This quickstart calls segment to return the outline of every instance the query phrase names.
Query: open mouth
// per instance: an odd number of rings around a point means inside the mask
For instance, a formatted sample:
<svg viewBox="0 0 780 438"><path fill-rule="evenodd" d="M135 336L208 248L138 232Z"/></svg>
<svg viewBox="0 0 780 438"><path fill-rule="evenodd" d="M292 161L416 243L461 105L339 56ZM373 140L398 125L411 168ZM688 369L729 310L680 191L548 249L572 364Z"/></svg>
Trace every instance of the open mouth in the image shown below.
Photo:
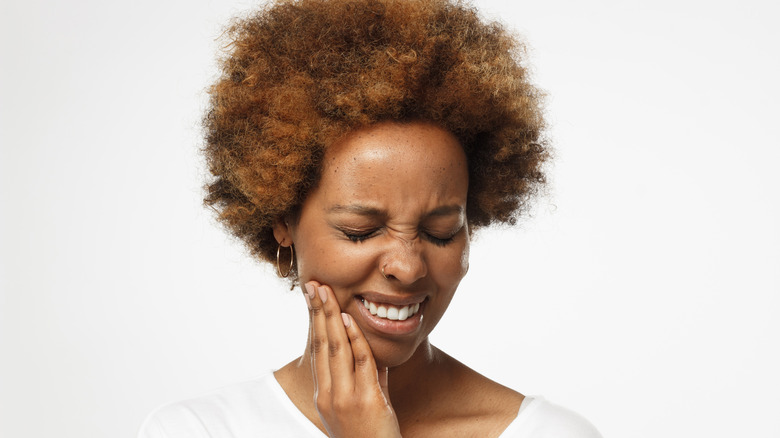
<svg viewBox="0 0 780 438"><path fill-rule="evenodd" d="M415 315L419 311L421 303L415 303L404 306L400 306L384 303L376 303L367 299L362 296L362 302L364 306L373 316L394 321L403 321Z"/></svg>
<svg viewBox="0 0 780 438"><path fill-rule="evenodd" d="M381 335L400 336L414 335L422 326L423 313L427 302L427 297L401 299L397 297L388 297L388 301L392 300L395 303L373 301L357 294L354 298L358 303L358 321L362 329L367 329ZM372 294L372 298L380 300L384 298L382 295Z"/></svg>

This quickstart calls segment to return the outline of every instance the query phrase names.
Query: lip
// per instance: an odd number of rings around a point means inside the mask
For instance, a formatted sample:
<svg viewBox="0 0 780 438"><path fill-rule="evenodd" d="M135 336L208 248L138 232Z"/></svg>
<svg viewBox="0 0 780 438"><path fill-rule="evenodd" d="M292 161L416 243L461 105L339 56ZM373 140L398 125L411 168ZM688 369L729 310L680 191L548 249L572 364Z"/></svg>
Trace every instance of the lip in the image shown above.
<svg viewBox="0 0 780 438"><path fill-rule="evenodd" d="M365 297L370 301L391 304L398 306L405 306L411 304L421 303L420 310L411 317L403 321L380 318L371 314L369 310L365 307L362 301L362 296L356 296L355 299L360 315L366 326L381 334L398 336L411 334L417 331L421 325L425 305L424 298L418 298L400 297L393 299L390 297L371 294L366 294ZM371 297L376 297L376 300Z"/></svg>

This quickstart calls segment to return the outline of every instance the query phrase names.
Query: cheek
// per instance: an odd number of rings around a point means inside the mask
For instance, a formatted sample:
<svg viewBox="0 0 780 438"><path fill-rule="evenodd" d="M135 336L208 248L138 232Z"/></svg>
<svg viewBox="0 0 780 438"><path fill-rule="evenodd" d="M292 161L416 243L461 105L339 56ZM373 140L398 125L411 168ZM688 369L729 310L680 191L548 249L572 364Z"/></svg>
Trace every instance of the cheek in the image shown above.
<svg viewBox="0 0 780 438"><path fill-rule="evenodd" d="M461 277L465 276L469 269L469 258L470 246L470 242L467 240L461 256L461 268L462 272Z"/></svg>
<svg viewBox="0 0 780 438"><path fill-rule="evenodd" d="M431 273L435 275L439 284L446 289L451 289L452 293L469 270L469 245L466 243L460 247L445 255L435 255L430 259L434 261L431 267Z"/></svg>
<svg viewBox="0 0 780 438"><path fill-rule="evenodd" d="M458 281L464 277L468 271L469 267L470 241L467 235L459 252L458 267Z"/></svg>
<svg viewBox="0 0 780 438"><path fill-rule="evenodd" d="M298 267L300 279L303 284L307 281L314 280L335 288L346 287L361 281L365 276L369 275L374 266L373 261L377 258L368 245L356 244L351 242L339 241L335 242L322 240L299 249Z"/></svg>

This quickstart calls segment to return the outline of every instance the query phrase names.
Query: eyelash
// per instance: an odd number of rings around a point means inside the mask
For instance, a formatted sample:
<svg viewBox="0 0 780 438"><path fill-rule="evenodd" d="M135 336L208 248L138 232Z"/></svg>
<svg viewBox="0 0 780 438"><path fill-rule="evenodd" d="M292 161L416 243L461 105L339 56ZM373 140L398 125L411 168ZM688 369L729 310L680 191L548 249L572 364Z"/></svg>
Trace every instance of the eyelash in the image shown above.
<svg viewBox="0 0 780 438"><path fill-rule="evenodd" d="M356 234L343 230L342 229L342 233L350 240L357 243L362 242L373 236L376 232L376 230L368 232L369 233L360 234Z"/></svg>
<svg viewBox="0 0 780 438"><path fill-rule="evenodd" d="M443 247L453 242L454 240L455 235L453 235L447 238L439 238L429 234L425 233L426 239L428 240L435 245L442 247Z"/></svg>
<svg viewBox="0 0 780 438"><path fill-rule="evenodd" d="M376 234L378 230L373 230L367 233L357 234L343 230L341 230L344 235L352 242L359 243L364 241L372 237ZM447 238L439 238L423 231L424 238L430 242L437 246L443 247L453 242L455 237L456 233L451 236Z"/></svg>

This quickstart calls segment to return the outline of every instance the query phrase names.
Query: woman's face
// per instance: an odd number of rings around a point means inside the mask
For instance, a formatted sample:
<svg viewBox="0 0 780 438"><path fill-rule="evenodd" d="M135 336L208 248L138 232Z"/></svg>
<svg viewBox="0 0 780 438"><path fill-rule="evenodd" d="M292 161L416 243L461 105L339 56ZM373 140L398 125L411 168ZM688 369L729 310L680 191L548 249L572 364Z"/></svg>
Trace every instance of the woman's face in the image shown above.
<svg viewBox="0 0 780 438"><path fill-rule="evenodd" d="M365 335L380 366L397 366L408 360L442 317L459 283L468 270L469 236L466 213L468 182L467 159L457 139L445 130L426 123L382 123L355 132L326 150L320 182L303 203L298 223L278 227L294 244L301 284L314 280L332 288L342 310L352 316Z"/></svg>

